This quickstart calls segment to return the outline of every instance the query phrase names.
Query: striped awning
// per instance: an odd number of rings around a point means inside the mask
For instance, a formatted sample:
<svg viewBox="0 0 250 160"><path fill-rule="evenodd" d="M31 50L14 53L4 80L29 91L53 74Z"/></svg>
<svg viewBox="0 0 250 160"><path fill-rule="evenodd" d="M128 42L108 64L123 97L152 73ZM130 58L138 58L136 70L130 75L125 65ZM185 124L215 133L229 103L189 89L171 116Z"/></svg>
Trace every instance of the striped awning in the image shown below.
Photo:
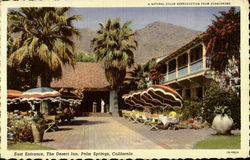
<svg viewBox="0 0 250 160"><path fill-rule="evenodd" d="M145 90L140 90L136 91L133 93L123 95L122 98L124 99L125 103L131 106L148 107L159 107L164 108L169 106L172 107L177 107L181 108L183 105L183 100L181 96L179 95L177 91L169 87L162 85L154 85Z"/></svg>

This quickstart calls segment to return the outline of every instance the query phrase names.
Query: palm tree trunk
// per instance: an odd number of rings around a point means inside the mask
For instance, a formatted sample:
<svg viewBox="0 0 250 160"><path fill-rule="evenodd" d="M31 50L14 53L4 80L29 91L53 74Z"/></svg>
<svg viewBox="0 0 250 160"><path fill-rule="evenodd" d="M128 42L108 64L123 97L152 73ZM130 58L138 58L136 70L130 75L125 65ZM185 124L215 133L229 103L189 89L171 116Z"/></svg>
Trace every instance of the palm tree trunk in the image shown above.
<svg viewBox="0 0 250 160"><path fill-rule="evenodd" d="M43 114L48 115L49 113L50 105L48 100L43 100L40 105L40 112ZM47 77L43 76L41 76L39 77L40 81L40 87L50 87L50 82Z"/></svg>
<svg viewBox="0 0 250 160"><path fill-rule="evenodd" d="M113 99L113 103L112 116L117 117L119 117L119 112L118 101L118 97L117 92L115 89L113 93L114 93Z"/></svg>
<svg viewBox="0 0 250 160"><path fill-rule="evenodd" d="M50 80L47 78L49 77L41 76L41 80L40 84L41 82L41 87L50 87Z"/></svg>

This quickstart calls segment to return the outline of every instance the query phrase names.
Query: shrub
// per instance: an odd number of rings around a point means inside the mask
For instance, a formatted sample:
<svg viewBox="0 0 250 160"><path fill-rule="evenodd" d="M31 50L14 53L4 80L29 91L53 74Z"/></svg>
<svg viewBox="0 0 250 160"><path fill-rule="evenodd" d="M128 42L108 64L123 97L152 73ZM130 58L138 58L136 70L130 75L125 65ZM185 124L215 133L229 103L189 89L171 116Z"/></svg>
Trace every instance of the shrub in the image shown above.
<svg viewBox="0 0 250 160"><path fill-rule="evenodd" d="M10 139L16 141L28 141L32 142L33 141L33 137L31 127L31 121L30 117L16 114L9 114L8 117L8 126L7 131L8 139Z"/></svg>
<svg viewBox="0 0 250 160"><path fill-rule="evenodd" d="M175 110L180 114L180 119L182 120L186 120L190 118L195 118L197 116L201 116L202 107L202 103L201 100L197 99L191 99L187 100L184 100L183 108L179 109L176 108Z"/></svg>
<svg viewBox="0 0 250 160"><path fill-rule="evenodd" d="M217 83L213 82L212 81L208 89L206 90L205 95L203 101L203 105L204 111L202 115L203 119L204 119L209 123L211 124L213 120L216 115L216 107L219 106L228 106L228 110L227 114L232 117L232 118L234 121L234 127L240 128L240 96L235 93L230 93L228 92L224 89L220 87Z"/></svg>

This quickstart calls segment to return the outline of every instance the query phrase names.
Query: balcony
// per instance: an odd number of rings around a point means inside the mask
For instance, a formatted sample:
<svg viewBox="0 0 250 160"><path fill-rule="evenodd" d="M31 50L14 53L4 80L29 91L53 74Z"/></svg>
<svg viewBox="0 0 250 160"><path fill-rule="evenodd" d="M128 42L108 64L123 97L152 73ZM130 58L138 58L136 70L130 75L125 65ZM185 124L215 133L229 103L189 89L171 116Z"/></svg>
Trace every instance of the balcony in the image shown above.
<svg viewBox="0 0 250 160"><path fill-rule="evenodd" d="M174 70L168 73L168 81L176 79L176 71Z"/></svg>
<svg viewBox="0 0 250 160"><path fill-rule="evenodd" d="M180 67L178 71L178 78L182 77L188 74L188 69L187 64L186 66Z"/></svg>
<svg viewBox="0 0 250 160"><path fill-rule="evenodd" d="M199 71L203 70L203 59L198 59L200 60L197 60L191 63L190 68L190 72L191 74Z"/></svg>
<svg viewBox="0 0 250 160"><path fill-rule="evenodd" d="M200 59L195 61L191 63L190 64L190 73L188 73L188 65L183 66L178 69L178 78L181 78L190 74L192 74L196 73L200 71L203 71L203 59ZM171 81L171 80L175 80L176 78L176 72L177 71L173 70L172 71L165 75L165 79L164 82ZM207 70L211 69L210 62L210 60L207 56L206 61L206 66L205 70Z"/></svg>

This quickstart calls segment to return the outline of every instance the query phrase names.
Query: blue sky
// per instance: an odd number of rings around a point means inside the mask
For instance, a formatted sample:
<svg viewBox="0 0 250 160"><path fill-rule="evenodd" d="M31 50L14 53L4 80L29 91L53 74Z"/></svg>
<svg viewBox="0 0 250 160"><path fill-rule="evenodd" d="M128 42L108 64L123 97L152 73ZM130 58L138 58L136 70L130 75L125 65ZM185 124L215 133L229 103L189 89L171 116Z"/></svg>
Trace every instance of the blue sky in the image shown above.
<svg viewBox="0 0 250 160"><path fill-rule="evenodd" d="M113 19L118 16L123 24L126 21L133 21L131 26L134 30L144 28L146 25L156 21L165 22L199 31L205 31L211 23L214 18L213 14L220 15L218 11L228 11L231 7L153 7L155 8L147 7L141 8L73 8L70 14L75 15L73 14L78 14L82 16L82 20L73 24L78 28L90 28L94 30L99 30L99 23L105 23L106 18L109 17ZM235 9L239 10L239 7Z"/></svg>

